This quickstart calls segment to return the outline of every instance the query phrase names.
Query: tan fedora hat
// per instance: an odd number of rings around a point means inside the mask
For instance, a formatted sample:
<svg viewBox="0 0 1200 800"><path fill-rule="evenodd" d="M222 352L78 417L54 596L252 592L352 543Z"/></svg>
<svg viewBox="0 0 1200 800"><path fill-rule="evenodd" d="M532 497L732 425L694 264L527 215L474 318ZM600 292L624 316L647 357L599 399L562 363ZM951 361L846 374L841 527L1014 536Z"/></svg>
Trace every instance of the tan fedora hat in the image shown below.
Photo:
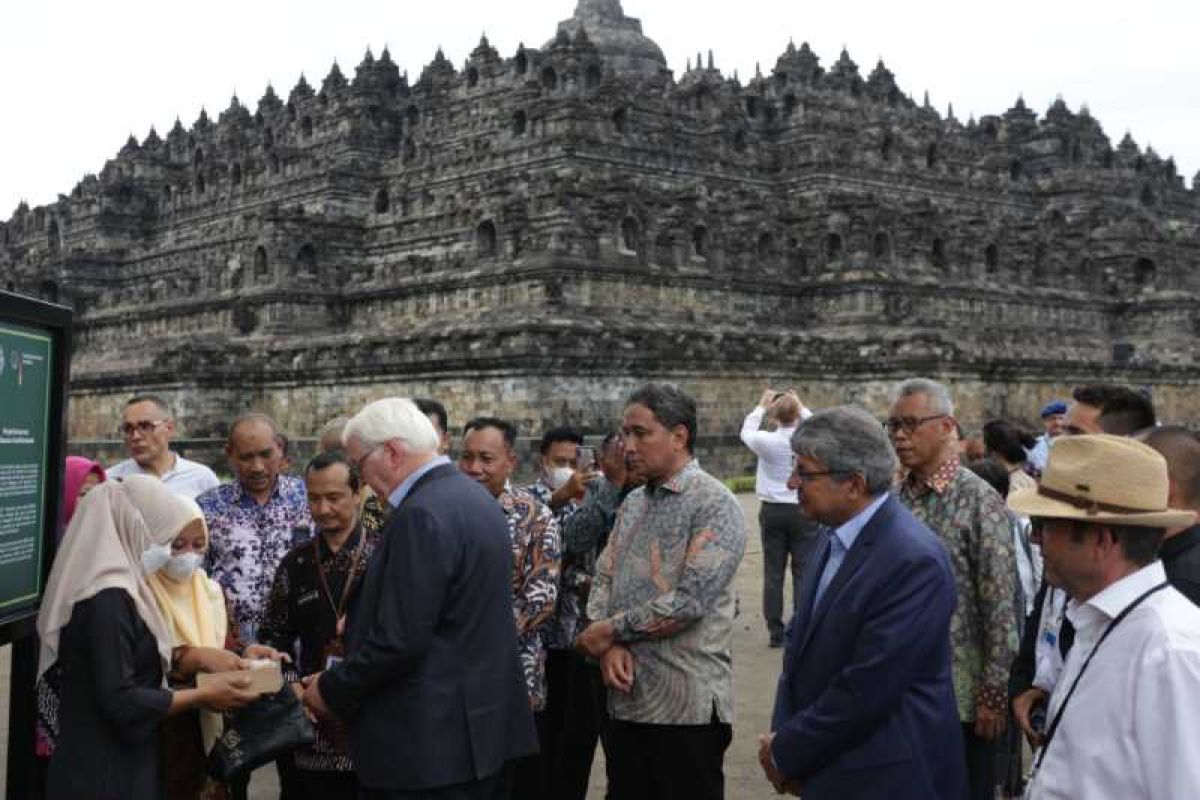
<svg viewBox="0 0 1200 800"><path fill-rule="evenodd" d="M1145 444L1128 438L1104 434L1058 437L1050 450L1047 466L1038 487L1019 490L1010 495L1008 505L1014 512L1031 517L1074 519L1089 522L1134 525L1157 528L1174 528L1192 525L1196 518L1195 512L1168 508L1169 481L1167 464L1163 456Z"/></svg>

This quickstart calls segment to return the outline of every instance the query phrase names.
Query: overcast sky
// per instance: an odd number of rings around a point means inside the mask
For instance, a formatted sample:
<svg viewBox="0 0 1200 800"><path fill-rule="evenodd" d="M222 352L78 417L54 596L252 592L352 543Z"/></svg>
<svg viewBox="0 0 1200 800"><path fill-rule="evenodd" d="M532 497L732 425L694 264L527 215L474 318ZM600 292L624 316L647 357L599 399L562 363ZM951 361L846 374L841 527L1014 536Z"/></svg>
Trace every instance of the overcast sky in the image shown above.
<svg viewBox="0 0 1200 800"><path fill-rule="evenodd" d="M0 15L0 71L4 109L0 131L0 219L8 219L21 198L37 206L68 192L85 173L98 172L133 132L141 142L153 124L164 135L177 116L189 127L204 105L215 120L235 92L253 111L268 82L285 98L302 71L317 86L336 58L349 77L369 46L377 56L385 44L413 82L440 45L457 67L485 33L506 58L522 43L538 47L553 36L558 21L572 15L576 0L460 0L440 3L397 0L209 0L200 4L155 0L13 0ZM1115 145L1128 129L1141 147L1152 145L1164 158L1172 154L1189 185L1200 164L1200 5L1196 0L997 0L985 4L966 0L809 2L802 0L623 0L626 13L642 20L645 32L660 44L677 78L697 51L714 49L719 69L749 79L758 61L767 73L790 39L809 42L827 68L845 45L865 76L881 56L903 90L920 100L925 90L942 113L952 101L957 117L1004 112L1020 94L1040 116L1060 93L1074 111L1086 102Z"/></svg>

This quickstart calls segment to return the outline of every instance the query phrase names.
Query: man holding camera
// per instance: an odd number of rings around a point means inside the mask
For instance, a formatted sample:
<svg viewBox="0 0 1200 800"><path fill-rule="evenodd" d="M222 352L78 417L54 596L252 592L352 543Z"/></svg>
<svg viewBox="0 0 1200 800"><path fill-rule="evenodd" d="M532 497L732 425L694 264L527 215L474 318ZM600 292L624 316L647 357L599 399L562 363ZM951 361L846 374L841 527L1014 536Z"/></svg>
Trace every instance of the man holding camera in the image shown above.
<svg viewBox="0 0 1200 800"><path fill-rule="evenodd" d="M790 557L793 583L793 611L800 596L800 577L817 537L818 525L803 514L798 503L798 493L787 486L792 469L791 438L800 422L811 415L794 390L780 392L768 387L763 392L756 407L744 418L740 435L743 442L758 458L756 473L756 493L761 503L759 515L764 561L762 610L769 636L769 647L782 647L784 632L783 607L783 584ZM772 430L761 430L764 420L770 414L777 426Z"/></svg>

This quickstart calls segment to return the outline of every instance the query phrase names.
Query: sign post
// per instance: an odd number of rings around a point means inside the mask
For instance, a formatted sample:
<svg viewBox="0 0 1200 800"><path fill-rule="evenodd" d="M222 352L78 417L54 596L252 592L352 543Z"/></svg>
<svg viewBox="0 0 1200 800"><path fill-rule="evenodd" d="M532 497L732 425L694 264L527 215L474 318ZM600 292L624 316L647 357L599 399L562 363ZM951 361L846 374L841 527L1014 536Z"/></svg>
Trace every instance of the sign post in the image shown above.
<svg viewBox="0 0 1200 800"><path fill-rule="evenodd" d="M35 782L34 729L36 718L35 686L38 651L35 623L55 549L59 524L72 312L67 308L0 291L0 644L13 644L10 698L6 796L8 800L40 800L41 789Z"/></svg>

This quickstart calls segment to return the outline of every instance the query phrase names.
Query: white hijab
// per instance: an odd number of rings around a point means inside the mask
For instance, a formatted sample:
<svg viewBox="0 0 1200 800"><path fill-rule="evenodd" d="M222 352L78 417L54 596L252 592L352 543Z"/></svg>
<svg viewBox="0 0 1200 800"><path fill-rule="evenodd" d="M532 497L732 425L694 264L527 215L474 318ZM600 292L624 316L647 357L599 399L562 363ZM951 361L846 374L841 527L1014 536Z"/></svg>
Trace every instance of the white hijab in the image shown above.
<svg viewBox="0 0 1200 800"><path fill-rule="evenodd" d="M202 514L195 503L172 493L157 478L133 474L120 481L111 480L95 487L81 501L62 540L53 565L37 622L41 644L38 671L40 677L58 660L61 631L69 621L75 604L90 599L104 589L117 588L125 590L133 601L138 614L155 638L163 664L164 681L171 662L172 636L143 572L141 556L150 547L172 542L181 529Z"/></svg>

